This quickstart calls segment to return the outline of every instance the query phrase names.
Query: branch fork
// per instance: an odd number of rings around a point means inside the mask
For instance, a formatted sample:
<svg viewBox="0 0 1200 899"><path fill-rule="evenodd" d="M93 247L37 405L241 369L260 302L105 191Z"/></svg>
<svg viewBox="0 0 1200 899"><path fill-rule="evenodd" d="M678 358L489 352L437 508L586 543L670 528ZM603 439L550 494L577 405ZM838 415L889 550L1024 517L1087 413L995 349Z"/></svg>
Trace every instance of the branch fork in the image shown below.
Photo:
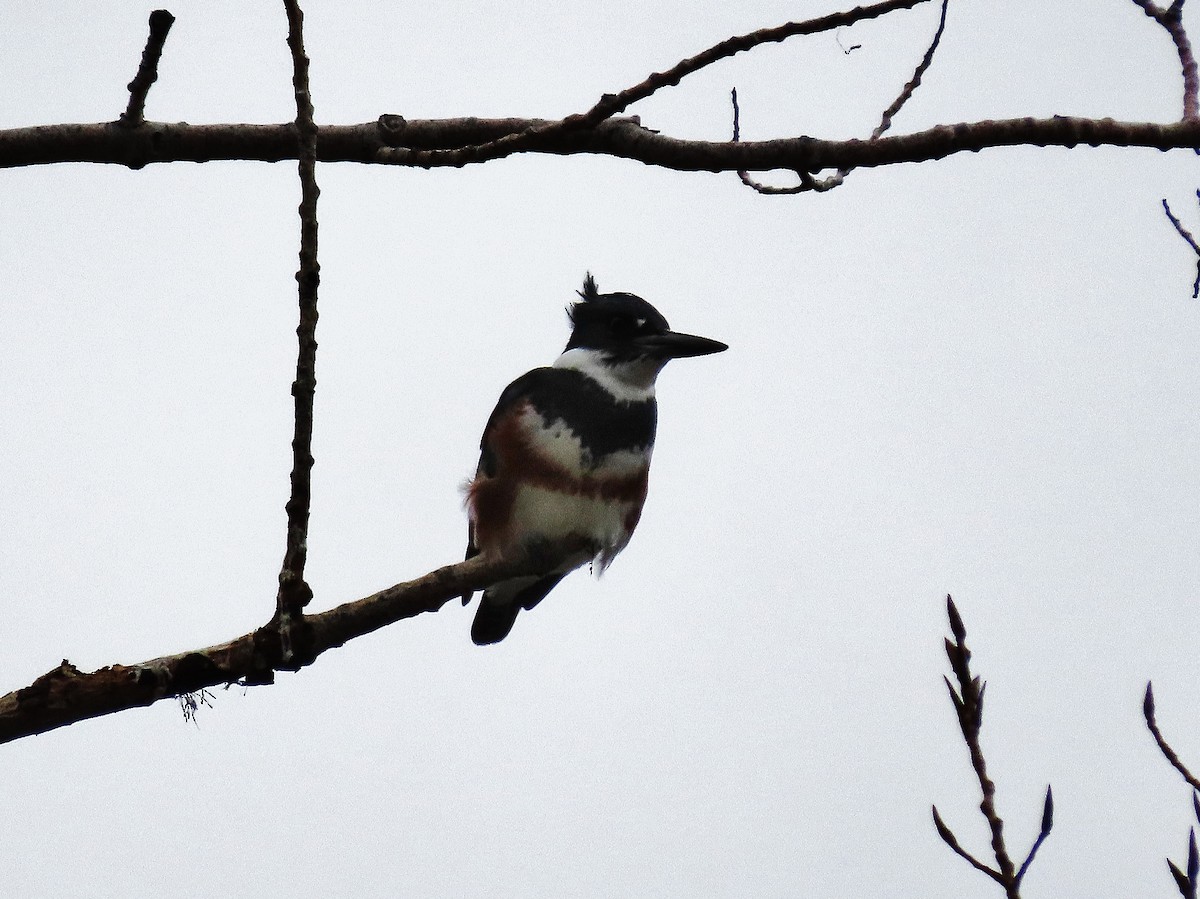
<svg viewBox="0 0 1200 899"><path fill-rule="evenodd" d="M1014 864L1006 844L1003 821L996 810L994 799L996 790L994 782L990 779L979 737L983 720L983 700L986 686L980 677L972 675L970 668L971 654L965 642L966 632L963 621L951 597L947 596L947 609L953 640L948 638L943 642L958 687L948 678L944 678L982 794L980 811L987 822L992 835L991 844L996 867L984 862L963 848L934 805L932 811L935 828L942 839L954 852L1004 888L1007 899L1019 899L1021 884L1039 849L1051 831L1053 824L1053 800L1051 787L1047 787L1039 834L1019 868Z"/></svg>

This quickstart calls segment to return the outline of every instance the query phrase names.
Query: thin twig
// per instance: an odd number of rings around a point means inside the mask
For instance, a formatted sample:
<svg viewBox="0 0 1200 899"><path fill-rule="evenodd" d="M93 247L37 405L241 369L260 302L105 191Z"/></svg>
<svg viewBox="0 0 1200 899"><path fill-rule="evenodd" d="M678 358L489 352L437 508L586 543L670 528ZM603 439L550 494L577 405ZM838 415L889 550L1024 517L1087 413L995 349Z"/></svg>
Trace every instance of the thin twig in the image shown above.
<svg viewBox="0 0 1200 899"><path fill-rule="evenodd" d="M1143 703L1143 713L1149 729L1163 755L1192 788L1193 810L1198 822L1200 822L1200 783L1191 773L1162 735L1156 721L1155 702L1152 690L1152 683L1148 682ZM1198 854L1194 827L1189 832L1189 848L1186 870L1182 870L1169 859L1166 860L1170 872L1183 899L1197 899L1197 891L1200 886L1200 852Z"/></svg>
<svg viewBox="0 0 1200 899"><path fill-rule="evenodd" d="M1143 711L1148 728L1153 736L1159 749L1167 760L1194 790L1200 790L1200 781L1188 769L1162 735L1156 721L1155 708L1155 703L1152 690L1152 683L1148 682L1144 698Z"/></svg>
<svg viewBox="0 0 1200 899"><path fill-rule="evenodd" d="M802 170L797 172L801 182L799 186L787 187L780 187L767 185L754 179L746 170L739 169L736 174L744 185L763 195L791 195L810 190L822 190L814 180L811 174ZM733 126L732 143L738 143L740 139L740 111L736 87L731 90L731 99L733 111Z"/></svg>
<svg viewBox="0 0 1200 899"><path fill-rule="evenodd" d="M158 77L157 67L162 54L167 36L176 18L169 11L160 9L152 11L149 17L149 33L137 72L134 78L127 86L130 96L126 111L119 116L118 124L130 128L136 128L144 123L144 109L149 90Z"/></svg>
<svg viewBox="0 0 1200 899"><path fill-rule="evenodd" d="M911 8L929 0L887 0L879 3L800 22L794 22L729 38L661 72L653 73L641 82L617 93L604 94L589 110L487 142L453 150L415 150L396 148L381 151L381 161L420 166L456 166L487 161L534 148L548 140L552 141L567 132L594 128L605 120L622 112L634 103L647 98L663 88L677 85L683 78L721 60L764 44L779 42L795 36L810 35L847 26L856 22L879 17L898 10Z"/></svg>
<svg viewBox="0 0 1200 899"><path fill-rule="evenodd" d="M946 653L958 682L958 701L956 705L960 726L982 794L980 809L991 830L993 852L1009 897L1016 897L1015 866L1008 852L1003 833L1003 821L994 807L995 785L988 775L986 763L979 738L982 723L980 701L982 683L979 678L971 675L969 666L970 652L965 643L965 629L961 629L961 619L951 598L947 596L947 606L952 620L957 622L955 641L945 640Z"/></svg>
<svg viewBox="0 0 1200 899"><path fill-rule="evenodd" d="M849 55L856 50L861 49L862 45L857 43L847 47L843 45L839 34L835 33L835 40L844 55L848 56Z"/></svg>
<svg viewBox="0 0 1200 899"><path fill-rule="evenodd" d="M1163 197L1162 204L1166 215L1177 232L1189 245L1197 256L1197 274L1193 286L1193 299L1200 297L1200 245L1193 236L1182 224L1179 218L1175 216L1170 208L1167 200ZM1200 190L1197 190L1197 198L1200 202Z"/></svg>
<svg viewBox="0 0 1200 899"><path fill-rule="evenodd" d="M990 877L1002 885L1004 881L1001 874L979 860L962 848L954 834L942 820L935 805L932 810L936 830L945 843L957 854L978 870Z"/></svg>
<svg viewBox="0 0 1200 899"><path fill-rule="evenodd" d="M949 0L942 0L939 22L935 34L922 59L914 71L913 75L890 106L882 114L880 124L872 131L871 140L876 140L890 128L894 117L909 100L920 85L924 74L929 69L945 29Z"/></svg>
<svg viewBox="0 0 1200 899"><path fill-rule="evenodd" d="M1048 786L1044 804L1040 832L1020 868L1016 869L1007 849L1003 832L1003 822L996 810L994 802L995 786L989 777L979 739L985 686L979 677L971 675L969 662L972 655L967 647L965 625L951 597L947 596L947 611L953 638L945 640L945 649L958 684L958 690L948 678L944 677L982 793L980 809L992 832L992 847L998 870L983 863L962 848L934 809L935 826L940 836L952 850L1002 885L1008 899L1019 899L1020 885L1039 849L1051 831L1053 824L1053 805L1052 792Z"/></svg>
<svg viewBox="0 0 1200 899"><path fill-rule="evenodd" d="M1033 861L1039 849L1050 833L1053 825L1053 801L1051 789L1048 785L1044 804L1043 815L1039 833L1028 854L1017 873L1015 882L1019 886Z"/></svg>
<svg viewBox="0 0 1200 899"><path fill-rule="evenodd" d="M276 615L282 634L289 635L313 594L304 578L311 496L313 410L316 381L316 356L317 294L319 279L317 248L318 227L316 213L319 191L315 177L317 134L309 86L308 62L303 43L303 14L296 0L284 0L289 25L288 42L293 61L293 82L297 113L295 125L299 146L299 175L301 186L300 218L301 222L300 267L297 273L299 313L296 377L292 389L294 404L293 468L291 475L291 493L286 509L288 518L286 550L280 574L276 605ZM297 649L285 640L285 660Z"/></svg>
<svg viewBox="0 0 1200 899"><path fill-rule="evenodd" d="M1186 865L1186 871L1182 870L1167 858L1167 864L1181 895L1182 899L1197 899L1197 891L1200 886L1200 852L1198 852L1195 834L1195 828L1190 828L1189 835L1188 858Z"/></svg>
<svg viewBox="0 0 1200 899"><path fill-rule="evenodd" d="M1176 48L1181 64L1184 86L1183 120L1195 119L1200 111L1200 102L1197 97L1200 92L1200 75L1188 35L1182 21L1182 12L1185 0L1174 0L1169 7L1163 8L1156 5L1150 0L1132 0L1149 17L1155 21L1167 31Z"/></svg>
<svg viewBox="0 0 1200 899"><path fill-rule="evenodd" d="M931 42L909 81L904 86L897 97L882 114L880 124L873 130L869 140L876 141L889 129L896 114L900 111L920 85L923 76L931 64L944 32L949 0L942 0L939 23ZM802 183L791 187L777 187L766 185L754 179L744 170L739 170L737 174L742 183L763 195L792 195L808 191L825 192L841 185L852 169L841 166L833 175L823 179L816 179L807 171L798 172ZM733 143L739 140L739 111L735 88L733 95L734 119L734 132Z"/></svg>

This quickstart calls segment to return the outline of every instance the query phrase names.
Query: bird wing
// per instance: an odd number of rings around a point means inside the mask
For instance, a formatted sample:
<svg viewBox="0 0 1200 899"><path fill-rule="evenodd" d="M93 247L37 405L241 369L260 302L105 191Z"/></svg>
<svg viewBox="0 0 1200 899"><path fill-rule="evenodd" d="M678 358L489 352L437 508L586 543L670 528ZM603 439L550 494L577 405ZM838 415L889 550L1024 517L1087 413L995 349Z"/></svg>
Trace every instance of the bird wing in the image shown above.
<svg viewBox="0 0 1200 899"><path fill-rule="evenodd" d="M498 423L503 420L504 416L516 408L532 394L535 381L548 369L534 369L514 381L505 388L492 412L484 429L480 443L481 452L475 475L475 481L482 477L489 478L497 476L498 456L492 441ZM475 538L474 525L468 521L468 537L465 560L472 558L479 554L480 550ZM468 604L473 596L473 591L462 594L463 605Z"/></svg>

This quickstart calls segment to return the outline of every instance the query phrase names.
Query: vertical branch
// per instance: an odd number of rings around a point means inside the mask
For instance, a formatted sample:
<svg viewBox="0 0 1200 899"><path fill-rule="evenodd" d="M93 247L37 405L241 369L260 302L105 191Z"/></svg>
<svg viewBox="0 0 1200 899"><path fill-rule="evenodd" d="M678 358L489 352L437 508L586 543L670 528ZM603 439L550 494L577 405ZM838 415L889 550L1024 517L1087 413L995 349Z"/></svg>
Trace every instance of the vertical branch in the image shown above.
<svg viewBox="0 0 1200 899"><path fill-rule="evenodd" d="M965 643L965 628L952 600L947 596L947 604L954 641L945 640L945 648L959 687L957 697L948 683L955 705L960 726L982 794L980 810L987 822L992 835L992 848L1003 883L1014 886L1016 868L1008 852L1003 833L1003 821L994 807L995 785L989 776L979 738L982 722L982 708L985 685L980 678L971 674L969 664L971 654ZM1008 895L1012 896L1015 890L1009 889Z"/></svg>
<svg viewBox="0 0 1200 899"><path fill-rule="evenodd" d="M118 123L124 127L135 128L143 124L145 103L150 89L158 77L157 67L162 54L167 36L175 20L174 16L167 10L160 9L152 11L149 17L149 33L139 66L134 78L127 86L130 96L127 108L119 117Z"/></svg>
<svg viewBox="0 0 1200 899"><path fill-rule="evenodd" d="M280 574L275 615L284 641L284 659L288 660L295 648L290 644L291 626L302 614L313 593L304 578L311 497L313 407L316 383L315 366L316 359L317 291L319 280L316 209L319 192L315 177L317 127L314 121L309 85L308 61L303 44L303 14L296 0L284 0L289 25L288 42L293 61L293 82L297 113L295 124L299 145L299 175L301 186L300 218L301 222L300 265L297 273L299 310L297 367L292 389L294 404L293 468L291 475L291 495L286 507L288 521L286 550Z"/></svg>
<svg viewBox="0 0 1200 899"><path fill-rule="evenodd" d="M954 640L945 639L945 649L958 685L957 690L948 677L944 679L983 795L979 808L989 826L992 836L992 848L997 867L993 868L966 851L940 816L935 806L932 811L936 830L941 838L954 852L1002 886L1008 899L1019 899L1021 884L1039 849L1050 833L1053 825L1053 801L1051 788L1047 788L1039 834L1019 868L1014 863L1008 851L1003 831L1004 824L995 807L995 784L989 777L979 738L982 724L982 710L985 686L980 677L972 675L970 669L971 654L965 642L966 631L961 617L952 599L947 596L947 611Z"/></svg>

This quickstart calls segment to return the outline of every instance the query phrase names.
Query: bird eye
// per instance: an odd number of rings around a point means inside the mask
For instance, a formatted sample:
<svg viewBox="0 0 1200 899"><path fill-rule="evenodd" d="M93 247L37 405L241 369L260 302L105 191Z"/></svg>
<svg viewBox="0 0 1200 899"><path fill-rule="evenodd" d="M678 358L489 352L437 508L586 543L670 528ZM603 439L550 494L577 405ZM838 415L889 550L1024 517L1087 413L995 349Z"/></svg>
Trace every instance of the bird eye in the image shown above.
<svg viewBox="0 0 1200 899"><path fill-rule="evenodd" d="M611 333L616 336L623 336L631 334L636 330L636 323L632 317L624 315L615 315L609 321L609 328Z"/></svg>

